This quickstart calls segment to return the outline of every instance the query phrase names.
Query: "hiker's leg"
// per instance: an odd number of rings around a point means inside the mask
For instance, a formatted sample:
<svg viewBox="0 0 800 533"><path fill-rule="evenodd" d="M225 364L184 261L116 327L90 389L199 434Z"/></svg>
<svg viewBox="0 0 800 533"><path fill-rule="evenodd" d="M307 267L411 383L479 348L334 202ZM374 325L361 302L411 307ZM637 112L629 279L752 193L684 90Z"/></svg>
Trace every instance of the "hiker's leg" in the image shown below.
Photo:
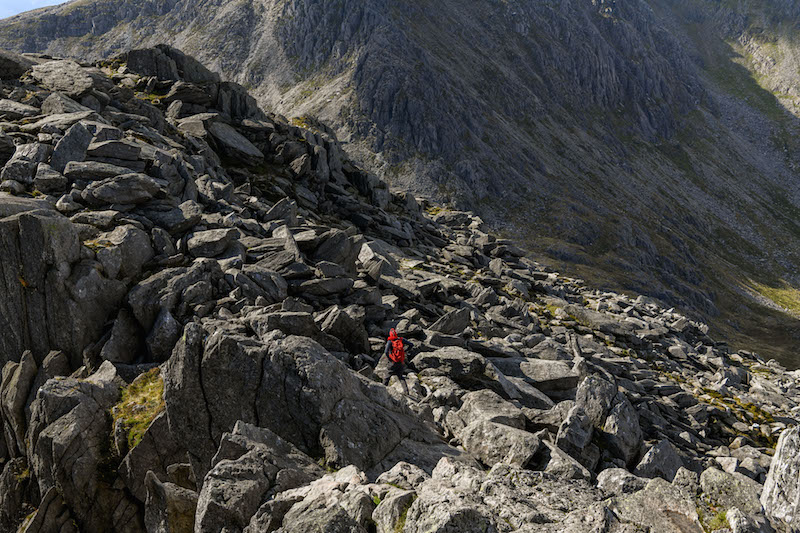
<svg viewBox="0 0 800 533"><path fill-rule="evenodd" d="M408 386L406 380L404 376L401 376L400 378L404 392L404 394L408 396L409 395L409 391Z"/></svg>

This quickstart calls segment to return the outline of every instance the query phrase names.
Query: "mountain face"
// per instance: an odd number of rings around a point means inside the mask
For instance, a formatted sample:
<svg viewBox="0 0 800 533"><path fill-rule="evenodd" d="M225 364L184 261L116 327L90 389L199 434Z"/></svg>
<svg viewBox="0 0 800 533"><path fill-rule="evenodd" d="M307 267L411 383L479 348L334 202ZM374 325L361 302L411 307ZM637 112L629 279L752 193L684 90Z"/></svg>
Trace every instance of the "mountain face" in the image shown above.
<svg viewBox="0 0 800 533"><path fill-rule="evenodd" d="M175 48L137 49L93 65L1 52L0 62L0 533L106 532L135 533L585 533L589 531L664 533L797 531L800 461L800 373L713 339L708 327L646 298L599 291L535 263L511 240L497 237L475 213L450 209L389 187L348 157L334 133L319 122L299 127L259 108L243 86L224 80ZM390 327L412 343L402 384L383 355Z"/></svg>
<svg viewBox="0 0 800 533"><path fill-rule="evenodd" d="M82 0L13 17L0 23L0 45L21 52L38 52L93 60L141 46L166 42L181 49L252 91L262 106L303 122L318 118L333 128L351 156L394 186L475 211L495 227L518 238L543 261L581 276L600 286L644 293L711 321L732 342L776 355L793 366L798 340L798 258L799 210L797 125L798 99L796 29L797 2L719 2L714 0L620 1L593 0L430 2L276 0L272 1L172 0L166 2Z"/></svg>

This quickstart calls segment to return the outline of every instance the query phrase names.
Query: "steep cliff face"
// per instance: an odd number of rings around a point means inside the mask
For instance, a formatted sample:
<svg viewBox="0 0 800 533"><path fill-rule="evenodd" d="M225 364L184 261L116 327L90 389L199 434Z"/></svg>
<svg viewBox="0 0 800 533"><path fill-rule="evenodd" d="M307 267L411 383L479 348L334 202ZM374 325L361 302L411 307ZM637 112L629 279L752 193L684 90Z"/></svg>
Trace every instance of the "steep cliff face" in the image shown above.
<svg viewBox="0 0 800 533"><path fill-rule="evenodd" d="M310 0L225 2L214 0L155 2L77 1L8 19L0 25L0 42L17 50L95 59L140 45L167 42L193 54L231 80L247 86L264 106L291 117L318 117L333 127L352 156L394 185L475 210L492 223L521 238L544 259L608 286L643 292L712 319L733 338L752 343L798 327L784 311L795 298L800 203L797 178L796 117L783 109L794 105L792 26L793 1L765 7L755 1L732 4L701 1L649 2L532 1L434 2L421 1L318 2ZM797 344L790 333L773 346L780 350Z"/></svg>

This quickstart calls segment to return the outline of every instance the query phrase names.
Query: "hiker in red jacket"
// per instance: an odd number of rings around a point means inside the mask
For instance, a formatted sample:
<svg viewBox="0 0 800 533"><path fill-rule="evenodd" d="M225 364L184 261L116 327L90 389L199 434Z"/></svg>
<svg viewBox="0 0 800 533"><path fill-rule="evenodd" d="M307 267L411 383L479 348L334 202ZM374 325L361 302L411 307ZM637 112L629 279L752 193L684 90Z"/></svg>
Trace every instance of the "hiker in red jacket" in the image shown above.
<svg viewBox="0 0 800 533"><path fill-rule="evenodd" d="M384 353L391 363L389 374L384 380L383 384L388 386L391 376L397 376L401 381L405 394L409 395L408 387L404 376L404 372L406 364L406 351L413 348L413 344L406 340L398 336L396 331L393 327L390 331Z"/></svg>

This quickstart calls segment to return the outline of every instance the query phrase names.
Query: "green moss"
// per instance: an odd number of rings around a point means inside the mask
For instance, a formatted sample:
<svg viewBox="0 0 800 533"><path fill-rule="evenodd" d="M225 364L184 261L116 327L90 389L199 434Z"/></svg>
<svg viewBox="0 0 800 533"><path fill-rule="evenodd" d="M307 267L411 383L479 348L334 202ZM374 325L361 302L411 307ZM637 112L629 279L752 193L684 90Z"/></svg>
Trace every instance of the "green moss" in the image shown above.
<svg viewBox="0 0 800 533"><path fill-rule="evenodd" d="M118 421L122 421L128 431L128 440L129 448L133 449L141 440L145 432L154 419L166 408L163 398L164 384L159 368L155 368L140 376L126 388L122 392L121 400L111 411L115 428Z"/></svg>
<svg viewBox="0 0 800 533"><path fill-rule="evenodd" d="M372 499L373 503L377 506L382 502L381 498L377 496L373 496Z"/></svg>
<svg viewBox="0 0 800 533"><path fill-rule="evenodd" d="M408 505L402 512L393 530L393 533L402 533L406 523L407 519L407 515L410 508L413 503L417 498L415 494L411 501Z"/></svg>
<svg viewBox="0 0 800 533"><path fill-rule="evenodd" d="M706 531L712 532L721 529L730 529L725 509L717 514L709 521Z"/></svg>

